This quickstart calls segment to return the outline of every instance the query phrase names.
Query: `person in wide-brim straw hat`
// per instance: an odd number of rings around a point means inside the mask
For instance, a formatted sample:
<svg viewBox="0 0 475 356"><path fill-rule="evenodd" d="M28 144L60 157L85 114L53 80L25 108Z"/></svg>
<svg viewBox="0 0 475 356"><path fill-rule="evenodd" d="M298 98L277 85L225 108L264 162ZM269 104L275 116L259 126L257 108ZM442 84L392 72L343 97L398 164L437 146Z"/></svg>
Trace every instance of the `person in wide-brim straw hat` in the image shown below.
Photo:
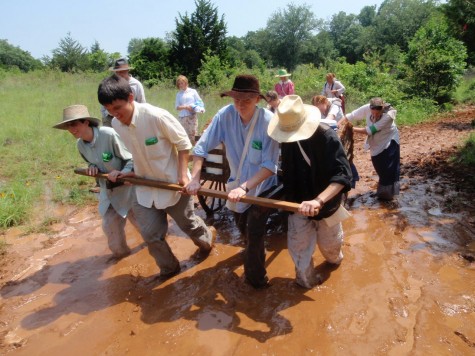
<svg viewBox="0 0 475 356"><path fill-rule="evenodd" d="M61 122L53 126L53 128L67 130L71 123L78 120L89 120L90 126L94 126L96 127L100 125L100 120L91 116L86 106L82 105L73 105L66 107L63 111L63 118Z"/></svg>
<svg viewBox="0 0 475 356"><path fill-rule="evenodd" d="M275 77L279 77L280 81L274 85L274 90L277 92L280 99L287 95L291 95L295 93L295 88L294 84L290 79L291 74L289 73L284 69L280 69Z"/></svg>
<svg viewBox="0 0 475 356"><path fill-rule="evenodd" d="M230 169L230 176L226 185L227 193L227 206L233 213L235 222L241 233L246 236L246 246L244 252L244 273L246 281L256 288L263 288L268 286L268 279L265 264L265 249L264 240L267 228L267 222L271 209L264 208L257 205L249 205L239 201L244 196L259 196L273 191L278 182L276 177L279 151L278 144L267 135L267 130L272 114L269 110L257 107L259 102L265 96L260 92L259 80L254 75L238 75L235 79L231 90L221 93L221 97L231 97L234 101L219 110L193 149L193 165L191 182L184 188L190 194L196 195L201 187L201 170L204 160L215 147L222 143L226 146L226 156Z"/></svg>
<svg viewBox="0 0 475 356"><path fill-rule="evenodd" d="M318 281L318 277L315 273L312 256L317 242L320 251L327 262L336 265L341 263L343 256L342 251L343 233L341 221L345 215L345 209L340 207L343 194L351 189L351 171L349 163L340 140L334 130L327 125L320 122L320 112L316 107L304 104L298 95L290 95L283 98L268 127L268 134L275 140L281 143L282 172L285 200L300 204L298 212L288 216L288 248L295 265L296 275L296 283L305 288L312 288Z"/></svg>
<svg viewBox="0 0 475 356"><path fill-rule="evenodd" d="M63 111L63 119L60 123L53 126L54 128L66 130L77 139L77 147L82 157L88 164L86 171L88 175L94 176L100 173L107 173L107 179L99 178L99 212L102 217L102 229L107 238L109 248L112 253L111 260L117 260L129 255L131 251L126 242L125 227L127 219L138 228L132 209L135 198L135 187L115 182L118 175L132 171L133 167L132 155L126 148L116 131L108 127L98 127L100 120L91 116L86 106L82 105L67 106Z"/></svg>

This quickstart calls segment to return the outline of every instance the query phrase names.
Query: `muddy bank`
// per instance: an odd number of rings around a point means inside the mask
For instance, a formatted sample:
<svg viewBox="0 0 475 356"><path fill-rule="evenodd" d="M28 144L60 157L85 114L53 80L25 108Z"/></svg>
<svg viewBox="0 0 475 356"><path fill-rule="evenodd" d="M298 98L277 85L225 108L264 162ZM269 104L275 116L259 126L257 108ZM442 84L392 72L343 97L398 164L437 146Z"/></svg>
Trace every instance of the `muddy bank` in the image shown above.
<svg viewBox="0 0 475 356"><path fill-rule="evenodd" d="M243 282L241 257L242 241L228 214L216 215L207 221L218 229L217 246L206 260L199 260L195 247L172 223L169 241L183 268L180 274L162 284L154 279L158 270L133 227L127 226L129 245L134 248L132 255L116 263L108 262L109 254L95 207L79 210L58 209L54 215L63 216L63 221L53 225L51 233L23 236L21 229L10 230L4 237L11 246L1 268L0 351L4 353L45 355L76 354L93 354L262 355L314 354L465 355L475 353L475 227L473 199L469 199L470 187L460 183L447 160L457 143L473 129L470 124L475 115L475 110L469 108L452 118L410 129L401 128L402 145L403 191L397 202L383 203L376 200L372 192L376 177L368 153L363 153L357 140L355 156L361 180L350 196L352 218L344 222L345 237L344 260L339 268L331 269L316 251L314 261L323 283L309 291L295 285L293 265L286 249L285 233L272 229L266 239L268 274L272 284L271 288L256 291ZM437 156L437 164L426 161ZM448 169L433 168L445 164Z"/></svg>

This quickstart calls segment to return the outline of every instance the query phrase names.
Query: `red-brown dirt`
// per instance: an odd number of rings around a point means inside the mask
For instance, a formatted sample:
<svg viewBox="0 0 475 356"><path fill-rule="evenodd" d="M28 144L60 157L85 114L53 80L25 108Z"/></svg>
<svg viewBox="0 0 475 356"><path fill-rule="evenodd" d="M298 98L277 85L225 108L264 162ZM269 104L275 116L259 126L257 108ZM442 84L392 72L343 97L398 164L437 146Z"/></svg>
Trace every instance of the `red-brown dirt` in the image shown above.
<svg viewBox="0 0 475 356"><path fill-rule="evenodd" d="M285 233L270 230L266 243L268 273L272 286L264 290L255 290L244 283L241 256L242 240L226 213L206 219L218 229L216 248L202 261L194 255L195 247L172 222L168 241L183 267L180 274L163 283L153 279L158 269L143 245L140 236L131 226L127 226L128 241L133 250L132 255L114 264L107 261L109 254L94 205L81 210L68 207L50 207L51 213L62 221L51 225L49 232L24 235L21 228L10 229L4 236L9 248L2 258L0 268L0 353L47 355L122 354L159 355L290 355L467 355L475 352L475 239L474 166L462 167L457 162L456 153L470 132L474 132L475 107L465 107L432 122L410 127L399 127L401 134L402 192L396 201L386 203L377 201L373 192L377 179L368 152L362 152L362 137L355 137L355 162L361 178L349 197L351 218L344 222L345 237L344 260L339 268L330 268L317 250L314 255L316 269L323 279L322 284L310 290L295 286L293 264L286 249Z"/></svg>

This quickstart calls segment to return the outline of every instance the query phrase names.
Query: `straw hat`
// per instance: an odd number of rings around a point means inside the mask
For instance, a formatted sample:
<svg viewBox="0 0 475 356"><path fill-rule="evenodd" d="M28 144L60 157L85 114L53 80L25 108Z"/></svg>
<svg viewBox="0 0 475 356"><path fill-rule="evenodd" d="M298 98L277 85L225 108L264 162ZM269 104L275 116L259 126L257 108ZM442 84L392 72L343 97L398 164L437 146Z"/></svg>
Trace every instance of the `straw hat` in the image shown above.
<svg viewBox="0 0 475 356"><path fill-rule="evenodd" d="M67 123L78 120L84 119L89 121L91 126L99 126L100 120L96 118L91 117L86 106L84 105L71 105L73 106L66 107L63 111L63 120L59 123L53 126L53 128L67 130Z"/></svg>
<svg viewBox="0 0 475 356"><path fill-rule="evenodd" d="M229 91L224 92L219 95L222 97L227 96L231 97L235 99L243 100L251 98L258 96L263 99L265 99L264 95L260 91L259 80L255 76L251 75L238 75L235 79L232 89Z"/></svg>
<svg viewBox="0 0 475 356"><path fill-rule="evenodd" d="M116 60L114 64L114 67L109 68L110 71L116 72L130 70L134 68L129 66L127 59L123 57Z"/></svg>
<svg viewBox="0 0 475 356"><path fill-rule="evenodd" d="M290 77L291 75L292 74L288 73L287 72L285 69L281 69L279 70L277 75L274 76L277 77Z"/></svg>
<svg viewBox="0 0 475 356"><path fill-rule="evenodd" d="M310 105L303 104L302 99L297 95L287 95L282 100L269 124L267 132L273 139L281 143L284 142L293 142L307 139L311 137L318 127L321 119L321 114L317 107Z"/></svg>

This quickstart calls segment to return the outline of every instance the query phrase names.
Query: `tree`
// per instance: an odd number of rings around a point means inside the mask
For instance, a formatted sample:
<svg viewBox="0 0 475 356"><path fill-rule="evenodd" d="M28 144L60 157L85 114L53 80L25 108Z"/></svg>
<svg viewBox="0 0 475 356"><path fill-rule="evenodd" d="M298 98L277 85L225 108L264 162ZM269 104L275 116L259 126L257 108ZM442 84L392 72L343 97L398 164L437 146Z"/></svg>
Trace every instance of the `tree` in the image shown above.
<svg viewBox="0 0 475 356"><path fill-rule="evenodd" d="M101 72L107 69L111 60L110 55L100 48L98 41L96 40L91 47L90 52L87 54L88 62L87 68L97 72Z"/></svg>
<svg viewBox="0 0 475 356"><path fill-rule="evenodd" d="M171 77L170 65L168 61L169 53L169 47L164 41L159 38L148 38L141 40L141 48L138 52L131 54L130 61L134 68L134 73L143 80L145 84L150 86L155 84L159 81Z"/></svg>
<svg viewBox="0 0 475 356"><path fill-rule="evenodd" d="M338 53L328 31L322 31L304 43L301 56L301 62L307 64L312 64L318 67L327 67L332 61L336 60L338 56Z"/></svg>
<svg viewBox="0 0 475 356"><path fill-rule="evenodd" d="M134 38L133 38L129 41L128 48L128 52L130 58L140 52L144 45L144 39Z"/></svg>
<svg viewBox="0 0 475 356"><path fill-rule="evenodd" d="M436 6L433 0L424 1L418 0L386 0L381 4L374 22L374 32L373 43L378 49L382 49L385 45L398 45L402 51L407 51L409 42L413 37L418 29L425 23L436 10Z"/></svg>
<svg viewBox="0 0 475 356"><path fill-rule="evenodd" d="M232 67L237 67L244 63L246 67L251 69L256 67L260 68L264 68L265 64L263 60L257 51L253 49L247 49L243 39L239 38L235 36L227 37L228 58L228 62Z"/></svg>
<svg viewBox="0 0 475 356"><path fill-rule="evenodd" d="M185 74L191 81L195 81L200 70L205 53L209 56L217 56L221 62L227 58L226 33L226 25L224 21L224 15L219 18L217 8L213 6L211 2L206 0L196 0L195 3L196 8L189 18L187 14L183 16L179 13L179 19L176 19L176 30L171 34L170 53L170 61L174 66L176 71Z"/></svg>
<svg viewBox="0 0 475 356"><path fill-rule="evenodd" d="M59 47L53 50L52 51L52 58L48 60L50 67L57 68L64 72L71 72L79 70L83 70L87 69L88 60L87 55L87 51L84 47L71 37L71 34L68 32L66 37L61 39L59 43Z"/></svg>
<svg viewBox="0 0 475 356"><path fill-rule="evenodd" d="M359 24L357 16L353 14L348 15L342 11L337 14L332 16L329 26L329 31L334 44L339 53L339 55L345 57L348 62L354 64L357 60L361 60L364 52L364 47L365 43L360 40L360 39L363 34L363 27Z"/></svg>
<svg viewBox="0 0 475 356"><path fill-rule="evenodd" d="M448 25L444 17L440 16L433 16L428 22L417 31L414 37L409 43L409 49L406 60L406 64L409 69L408 74L408 79L412 86L413 93L436 101L440 104L448 101L464 71L467 54L464 44L460 41L452 37L449 31Z"/></svg>
<svg viewBox="0 0 475 356"><path fill-rule="evenodd" d="M360 24L364 27L372 26L374 23L376 16L376 5L372 5L374 6L367 6L363 7L357 17L358 20Z"/></svg>
<svg viewBox="0 0 475 356"><path fill-rule="evenodd" d="M259 55L269 66L273 65L272 61L273 61L271 50L269 43L271 37L267 30L268 29L261 29L256 31L250 31L245 35L243 39L246 50L252 50L256 51Z"/></svg>
<svg viewBox="0 0 475 356"><path fill-rule="evenodd" d="M41 67L42 65L40 61L32 57L30 53L12 45L8 43L8 41L4 39L0 39L0 68L10 69L11 68L16 67L22 71L27 72Z"/></svg>
<svg viewBox="0 0 475 356"><path fill-rule="evenodd" d="M314 14L309 10L309 6L304 4L300 6L289 4L285 10L278 11L271 15L270 19L268 20L266 29L268 36L267 50L270 54L275 65L282 66L292 71L301 61L301 57L304 49L305 42L311 39L317 29L320 22L316 20Z"/></svg>
<svg viewBox="0 0 475 356"><path fill-rule="evenodd" d="M454 36L464 42L467 48L468 56L468 64L475 65L475 0L449 0L447 3L442 5L442 9L446 15L449 25L449 29Z"/></svg>

